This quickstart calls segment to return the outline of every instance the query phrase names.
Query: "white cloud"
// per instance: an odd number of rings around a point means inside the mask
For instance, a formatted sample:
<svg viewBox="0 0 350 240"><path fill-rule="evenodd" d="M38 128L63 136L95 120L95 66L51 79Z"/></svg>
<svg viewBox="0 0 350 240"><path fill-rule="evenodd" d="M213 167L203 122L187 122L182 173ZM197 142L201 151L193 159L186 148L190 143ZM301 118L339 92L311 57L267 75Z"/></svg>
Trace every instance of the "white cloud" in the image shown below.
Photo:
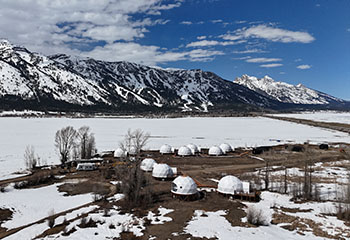
<svg viewBox="0 0 350 240"><path fill-rule="evenodd" d="M114 1L108 0L20 0L0 0L0 32L5 33L5 37L15 44L25 46L32 50L48 54L60 52L71 54L77 54L82 50L89 51L96 43L109 45L118 41L127 42L133 41L138 38L143 38L149 26L160 24L166 24L169 20L161 19L153 16L152 19L146 16L153 15L158 15L163 11L181 6L182 0L165 1L161 0L118 0ZM132 14L138 14L137 18Z"/></svg>
<svg viewBox="0 0 350 240"><path fill-rule="evenodd" d="M273 64L266 64L260 65L260 67L267 68L271 68L283 66L283 64L275 63L271 63Z"/></svg>
<svg viewBox="0 0 350 240"><path fill-rule="evenodd" d="M252 57L250 56L244 56L246 57L232 58L234 60L244 60L249 59Z"/></svg>
<svg viewBox="0 0 350 240"><path fill-rule="evenodd" d="M255 53L264 53L268 52L260 49L246 49L248 50L237 51L233 51L233 53L240 54Z"/></svg>
<svg viewBox="0 0 350 240"><path fill-rule="evenodd" d="M192 42L186 45L186 47L199 47L216 46L223 46L234 45L239 44L244 42L240 41L225 41L207 40L202 40L200 41Z"/></svg>
<svg viewBox="0 0 350 240"><path fill-rule="evenodd" d="M226 34L224 35L220 35L219 37L223 38L225 40L229 40L233 41L237 40L242 39L242 36L236 35Z"/></svg>
<svg viewBox="0 0 350 240"><path fill-rule="evenodd" d="M246 62L253 63L262 63L275 62L282 61L282 59L278 58L251 58L247 60L246 61Z"/></svg>
<svg viewBox="0 0 350 240"><path fill-rule="evenodd" d="M181 24L186 25L190 25L194 24L190 21L183 21L181 22L179 23Z"/></svg>
<svg viewBox="0 0 350 240"><path fill-rule="evenodd" d="M305 65L301 65L297 66L298 69L302 69L303 70L312 68L311 67L311 65L303 64Z"/></svg>
<svg viewBox="0 0 350 240"><path fill-rule="evenodd" d="M307 32L297 31L292 31L274 27L268 26L264 24L259 24L261 25L253 26L248 28L244 28L236 30L235 32L222 35L222 38L226 40L248 39L249 38L259 38L264 39L275 42L279 42L288 43L292 42L309 43L316 39Z"/></svg>
<svg viewBox="0 0 350 240"><path fill-rule="evenodd" d="M350 28L349 28L345 30L348 32L350 32Z"/></svg>
<svg viewBox="0 0 350 240"><path fill-rule="evenodd" d="M186 55L188 55L190 61L197 62L204 62L213 60L215 56L221 55L225 55L224 54L222 51L208 50L198 49L196 49L186 53Z"/></svg>
<svg viewBox="0 0 350 240"><path fill-rule="evenodd" d="M214 19L216 20L211 20L212 23L222 23L224 21L220 19Z"/></svg>
<svg viewBox="0 0 350 240"><path fill-rule="evenodd" d="M134 39L136 37L142 37L144 36L143 32L145 31L141 28L134 28L127 26L95 26L97 27L92 27L82 33L82 36L97 40L103 40L109 42L113 42L117 40L125 40L129 41Z"/></svg>
<svg viewBox="0 0 350 240"><path fill-rule="evenodd" d="M84 57L89 57L97 59L101 59L109 61L127 61L134 62L147 65L155 65L159 63L169 62L183 60L187 60L195 62L200 62L209 61L213 60L216 56L223 55L225 54L221 51L209 50L197 49L189 51L178 52L172 51L163 51L160 47L156 46L146 46L135 43L116 43L108 44L102 47L97 47L93 50L89 52L82 53Z"/></svg>
<svg viewBox="0 0 350 240"><path fill-rule="evenodd" d="M197 39L199 40L203 40L207 38L206 36L198 36Z"/></svg>

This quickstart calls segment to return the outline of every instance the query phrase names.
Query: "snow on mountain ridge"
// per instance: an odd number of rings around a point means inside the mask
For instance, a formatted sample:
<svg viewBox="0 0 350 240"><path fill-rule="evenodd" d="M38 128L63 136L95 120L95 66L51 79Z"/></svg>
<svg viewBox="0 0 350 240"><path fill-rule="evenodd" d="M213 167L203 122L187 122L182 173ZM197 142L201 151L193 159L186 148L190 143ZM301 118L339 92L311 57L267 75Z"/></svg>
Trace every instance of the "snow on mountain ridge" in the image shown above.
<svg viewBox="0 0 350 240"><path fill-rule="evenodd" d="M244 74L241 78L236 78L234 82L243 86L245 86L252 90L256 91L267 96L269 96L277 100L285 103L304 104L329 104L334 101L342 102L342 100L306 87L302 84L294 85L283 82L274 81L271 77L267 76L260 78L252 77Z"/></svg>
<svg viewBox="0 0 350 240"><path fill-rule="evenodd" d="M280 109L287 105L282 102L289 102L281 97L273 97L262 90L279 93L278 88L283 85L286 89L292 85L280 82L274 82L272 78L265 76L262 80L244 75L244 84L225 80L213 73L195 69L190 70L180 69L166 69L122 61L116 62L109 62L76 56L61 54L46 56L31 52L23 47L17 47L6 41L0 41L0 102L10 109L18 102L26 101L37 106L41 109L53 108L58 111L62 107L80 109L87 106L98 110L122 109L127 111L135 109L144 109L148 111L154 108L208 111L208 107L220 109L256 109L261 108ZM312 91L307 95L311 98L315 91L299 86L305 92ZM274 85L279 85L274 88L265 88Z"/></svg>

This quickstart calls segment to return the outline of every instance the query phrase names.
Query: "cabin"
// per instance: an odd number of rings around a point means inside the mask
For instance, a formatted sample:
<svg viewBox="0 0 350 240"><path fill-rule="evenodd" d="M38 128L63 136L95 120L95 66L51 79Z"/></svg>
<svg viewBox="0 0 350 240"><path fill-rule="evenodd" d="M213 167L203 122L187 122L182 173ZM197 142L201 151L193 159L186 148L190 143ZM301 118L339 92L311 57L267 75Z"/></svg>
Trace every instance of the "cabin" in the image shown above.
<svg viewBox="0 0 350 240"><path fill-rule="evenodd" d="M127 152L126 152L122 149L121 148L117 148L114 152L114 158L122 158L127 156Z"/></svg>
<svg viewBox="0 0 350 240"><path fill-rule="evenodd" d="M221 178L218 184L218 188L217 191L222 194L226 194L233 195L240 192L243 192L243 185L241 181L236 177L231 175L224 176L226 177Z"/></svg>
<svg viewBox="0 0 350 240"><path fill-rule="evenodd" d="M169 165L165 164L154 164L153 166L152 175L155 179L162 180L166 180L173 179L175 175L172 168Z"/></svg>
<svg viewBox="0 0 350 240"><path fill-rule="evenodd" d="M178 155L183 157L186 156L191 156L192 154L192 152L190 148L186 146L183 146L179 148L177 153Z"/></svg>
<svg viewBox="0 0 350 240"><path fill-rule="evenodd" d="M224 154L231 152L233 152L233 150L232 146L226 143L223 143L219 146Z"/></svg>
<svg viewBox="0 0 350 240"><path fill-rule="evenodd" d="M163 155L168 154L173 154L173 152L174 152L172 147L170 145L166 144L162 145L160 149L160 153Z"/></svg>
<svg viewBox="0 0 350 240"><path fill-rule="evenodd" d="M178 199L190 201L191 200L195 200L199 198L199 193L197 188L197 184L195 182L191 177L187 176L179 176L173 180L171 187L171 192L174 198L178 198Z"/></svg>
<svg viewBox="0 0 350 240"><path fill-rule="evenodd" d="M143 159L140 165L141 170L145 171L146 172L151 172L153 169L155 163L156 165L156 161L154 159L150 158L146 158L144 159Z"/></svg>
<svg viewBox="0 0 350 240"><path fill-rule="evenodd" d="M220 147L216 146L211 146L208 152L208 154L211 156L219 156L224 154L224 153Z"/></svg>
<svg viewBox="0 0 350 240"><path fill-rule="evenodd" d="M200 152L200 151L197 145L196 145L192 143L188 144L187 146L191 151L193 155L194 155Z"/></svg>
<svg viewBox="0 0 350 240"><path fill-rule="evenodd" d="M250 192L250 186L249 182L241 182L237 177L230 175L228 175L222 178L221 178L218 184L217 192L222 195L225 196L229 196L230 198L243 200L256 202L260 201L260 192L254 191L255 192Z"/></svg>

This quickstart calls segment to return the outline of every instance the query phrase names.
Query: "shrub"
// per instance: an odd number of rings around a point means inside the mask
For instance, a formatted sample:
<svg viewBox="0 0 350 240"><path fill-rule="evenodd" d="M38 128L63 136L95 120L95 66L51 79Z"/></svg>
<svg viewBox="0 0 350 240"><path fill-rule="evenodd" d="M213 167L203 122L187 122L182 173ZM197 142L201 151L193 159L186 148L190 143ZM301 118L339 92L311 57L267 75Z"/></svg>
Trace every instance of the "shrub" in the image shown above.
<svg viewBox="0 0 350 240"><path fill-rule="evenodd" d="M247 212L247 221L251 224L252 224L256 226L267 226L268 224L268 222L265 215L264 214L262 209L255 208L254 206L249 206Z"/></svg>

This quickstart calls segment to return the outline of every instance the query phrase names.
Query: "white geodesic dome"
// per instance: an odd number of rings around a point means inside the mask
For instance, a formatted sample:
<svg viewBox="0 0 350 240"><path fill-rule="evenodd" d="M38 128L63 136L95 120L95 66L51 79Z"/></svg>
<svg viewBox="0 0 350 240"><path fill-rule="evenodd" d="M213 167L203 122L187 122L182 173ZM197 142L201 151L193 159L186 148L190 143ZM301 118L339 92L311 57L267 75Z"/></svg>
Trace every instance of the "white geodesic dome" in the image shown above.
<svg viewBox="0 0 350 240"><path fill-rule="evenodd" d="M130 154L128 155L137 155L138 152L137 151L136 147L132 146L131 146L128 153Z"/></svg>
<svg viewBox="0 0 350 240"><path fill-rule="evenodd" d="M198 191L197 189L197 185L191 177L185 176L178 176L172 183L171 192L175 194L184 195L192 195L197 193Z"/></svg>
<svg viewBox="0 0 350 240"><path fill-rule="evenodd" d="M171 146L167 144L165 144L161 146L160 151L161 154L169 154L173 153L173 150Z"/></svg>
<svg viewBox="0 0 350 240"><path fill-rule="evenodd" d="M188 156L192 155L192 152L190 148L186 146L183 146L179 148L178 153L179 156Z"/></svg>
<svg viewBox="0 0 350 240"><path fill-rule="evenodd" d="M217 146L213 146L211 147L210 148L208 154L212 156L217 156L222 155L224 154L221 148Z"/></svg>
<svg viewBox="0 0 350 240"><path fill-rule="evenodd" d="M170 178L174 176L172 169L166 164L154 164L153 167L152 176L156 178Z"/></svg>
<svg viewBox="0 0 350 240"><path fill-rule="evenodd" d="M221 178L218 184L218 188L217 191L224 194L233 194L244 191L243 190L243 185L241 181L236 177L231 175L224 176L226 177Z"/></svg>
<svg viewBox="0 0 350 240"><path fill-rule="evenodd" d="M127 153L122 149L121 148L117 148L114 152L114 157L117 158L126 157Z"/></svg>
<svg viewBox="0 0 350 240"><path fill-rule="evenodd" d="M152 171L153 169L154 164L156 164L156 161L154 159L150 158L147 158L143 159L140 165L141 170L146 171Z"/></svg>
<svg viewBox="0 0 350 240"><path fill-rule="evenodd" d="M192 144L188 144L187 147L190 148L193 154L199 153L199 149L196 145L191 143Z"/></svg>
<svg viewBox="0 0 350 240"><path fill-rule="evenodd" d="M226 143L224 143L220 145L220 147L224 154L225 153L232 152L233 150L233 148L231 147L232 146Z"/></svg>

